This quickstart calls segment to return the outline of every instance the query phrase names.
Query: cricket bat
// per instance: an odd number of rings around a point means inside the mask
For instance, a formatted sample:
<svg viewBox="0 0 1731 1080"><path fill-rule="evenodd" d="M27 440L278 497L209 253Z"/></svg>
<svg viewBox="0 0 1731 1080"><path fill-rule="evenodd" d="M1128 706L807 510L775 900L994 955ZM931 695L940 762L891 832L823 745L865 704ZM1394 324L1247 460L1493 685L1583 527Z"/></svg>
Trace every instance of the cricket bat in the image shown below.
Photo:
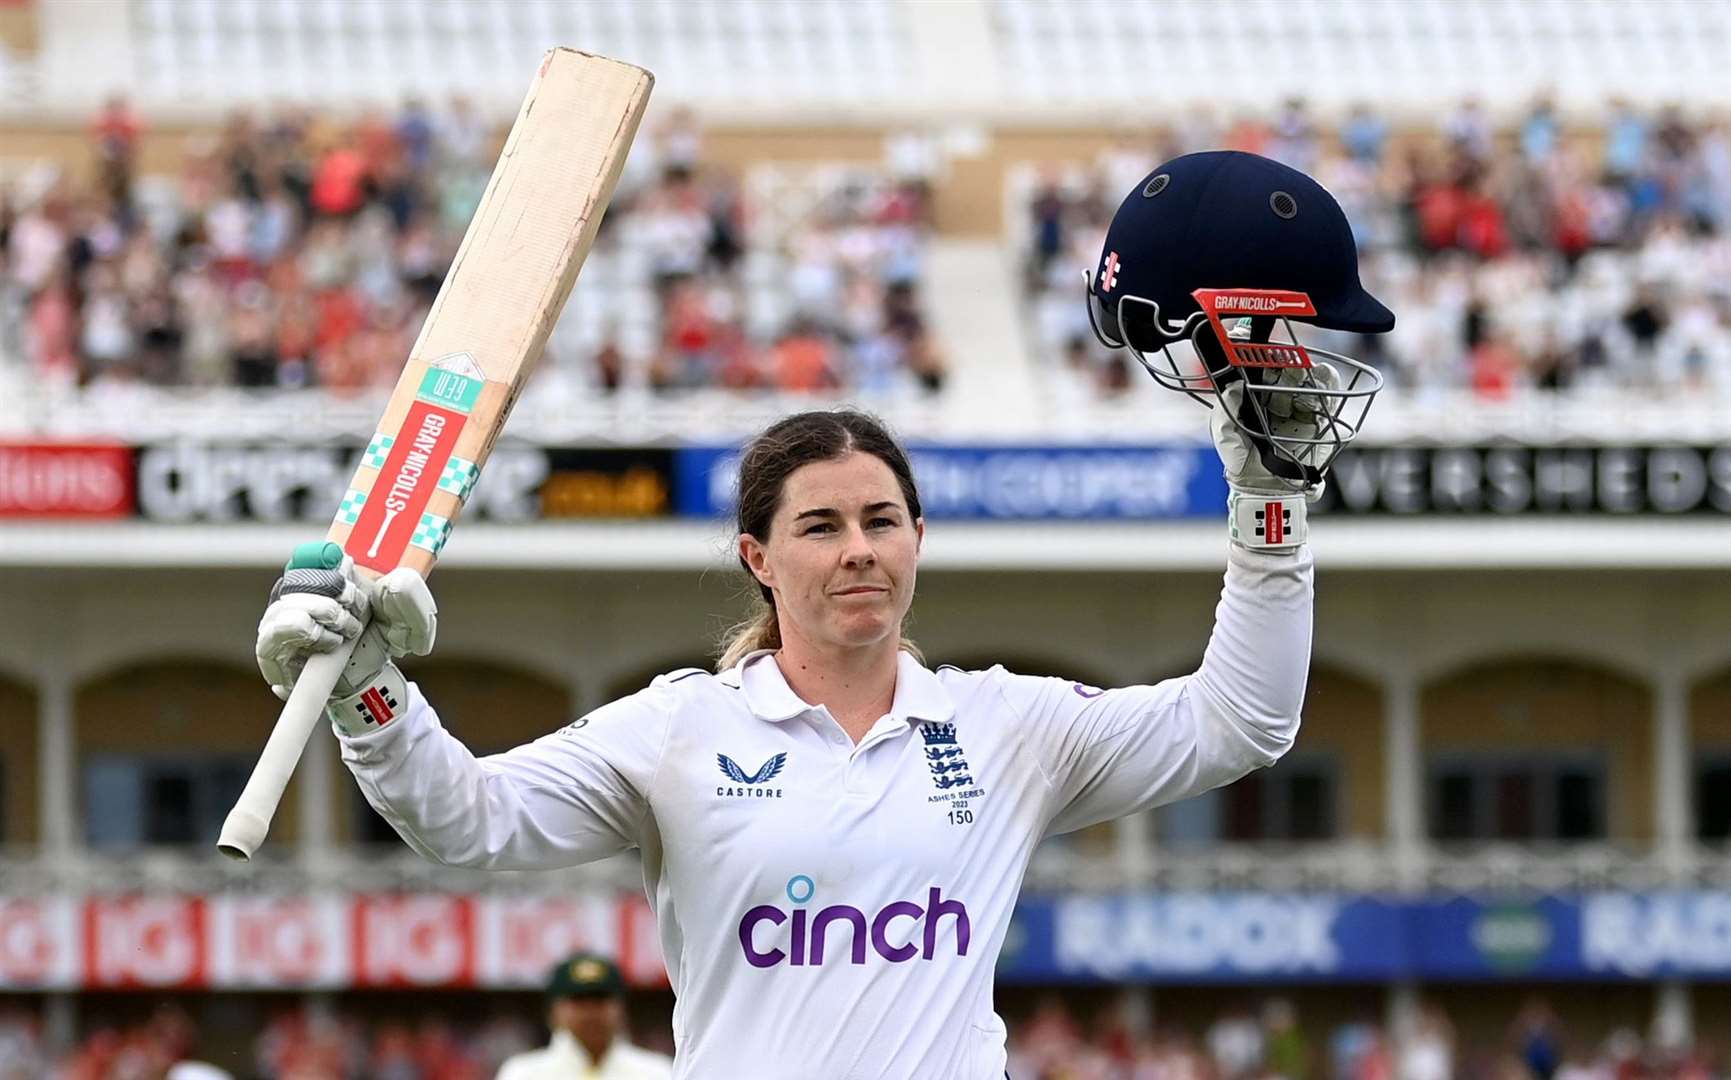
<svg viewBox="0 0 1731 1080"><path fill-rule="evenodd" d="M546 53L503 148L485 192L327 536L327 559L350 555L363 574L375 577L405 565L428 575L519 393L539 358L594 240L642 117L654 81L650 71L563 47ZM281 796L353 650L352 641L334 652L310 657L237 803L225 821L217 846L223 854L244 862L262 844Z"/></svg>

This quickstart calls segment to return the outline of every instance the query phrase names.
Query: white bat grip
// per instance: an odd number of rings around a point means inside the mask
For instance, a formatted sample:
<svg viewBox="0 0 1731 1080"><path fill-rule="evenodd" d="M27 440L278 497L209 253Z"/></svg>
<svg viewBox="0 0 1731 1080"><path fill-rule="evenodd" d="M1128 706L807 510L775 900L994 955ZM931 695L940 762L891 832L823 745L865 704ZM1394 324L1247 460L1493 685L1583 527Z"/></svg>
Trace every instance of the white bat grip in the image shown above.
<svg viewBox="0 0 1731 1080"><path fill-rule="evenodd" d="M310 655L283 709L235 806L224 821L217 847L222 854L238 861L247 861L262 844L286 787L313 731L324 716L324 709L359 640L359 634L329 653Z"/></svg>

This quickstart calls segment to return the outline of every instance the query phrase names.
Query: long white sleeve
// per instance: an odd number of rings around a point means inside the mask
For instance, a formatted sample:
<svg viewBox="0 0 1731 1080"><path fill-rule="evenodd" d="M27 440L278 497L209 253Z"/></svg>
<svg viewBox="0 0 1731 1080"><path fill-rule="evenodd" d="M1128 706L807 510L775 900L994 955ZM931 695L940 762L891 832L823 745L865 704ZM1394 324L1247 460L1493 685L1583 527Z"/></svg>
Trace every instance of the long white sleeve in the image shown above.
<svg viewBox="0 0 1731 1080"><path fill-rule="evenodd" d="M1313 560L1308 548L1288 554L1255 553L1232 544L1212 636L1197 672L1156 684L1100 691L1062 680L1006 675L1001 686L1008 703L1019 716L1024 740L1051 787L1048 835L1131 814L1218 787L1279 758L1296 739L1310 660L1313 602Z"/></svg>
<svg viewBox="0 0 1731 1080"><path fill-rule="evenodd" d="M357 736L339 734L343 759L370 803L416 852L443 864L502 869L557 868L596 860L641 843L643 825L649 813L648 791L657 769L668 724L665 687L660 682L611 704L558 731L504 753L478 759L441 725L435 710L411 683L407 713L379 731Z"/></svg>

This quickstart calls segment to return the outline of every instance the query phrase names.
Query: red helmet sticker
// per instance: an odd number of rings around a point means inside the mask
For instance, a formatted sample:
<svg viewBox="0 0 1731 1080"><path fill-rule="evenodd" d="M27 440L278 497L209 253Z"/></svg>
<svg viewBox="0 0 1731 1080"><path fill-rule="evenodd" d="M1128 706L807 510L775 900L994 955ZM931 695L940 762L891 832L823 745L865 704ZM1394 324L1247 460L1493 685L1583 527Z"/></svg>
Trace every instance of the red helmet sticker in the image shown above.
<svg viewBox="0 0 1731 1080"><path fill-rule="evenodd" d="M1102 264L1100 279L1103 292L1110 292L1116 285L1118 271L1121 265L1118 254L1114 251L1108 253Z"/></svg>

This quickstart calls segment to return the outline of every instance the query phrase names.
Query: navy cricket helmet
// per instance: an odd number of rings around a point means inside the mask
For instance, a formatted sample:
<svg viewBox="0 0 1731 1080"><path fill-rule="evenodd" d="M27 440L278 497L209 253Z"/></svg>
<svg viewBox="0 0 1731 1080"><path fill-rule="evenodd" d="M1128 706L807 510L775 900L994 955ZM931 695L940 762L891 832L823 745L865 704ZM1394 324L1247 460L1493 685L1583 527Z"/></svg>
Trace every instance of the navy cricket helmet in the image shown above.
<svg viewBox="0 0 1731 1080"><path fill-rule="evenodd" d="M1299 341L1291 322L1363 334L1388 332L1395 324L1394 314L1364 288L1359 279L1355 238L1340 205L1320 184L1296 169L1257 155L1233 150L1182 155L1159 166L1126 196L1112 219L1096 270L1088 276L1088 312L1097 337L1110 348L1126 347L1160 384L1212 405L1228 387L1235 387L1230 412L1257 446L1267 468L1299 489L1316 485L1341 447L1355 436L1383 377L1367 364ZM1295 435L1289 422L1295 407L1318 418L1316 435ZM1175 356L1170 347L1188 341L1195 349L1195 358ZM1276 325L1285 325L1287 341L1273 340Z"/></svg>

